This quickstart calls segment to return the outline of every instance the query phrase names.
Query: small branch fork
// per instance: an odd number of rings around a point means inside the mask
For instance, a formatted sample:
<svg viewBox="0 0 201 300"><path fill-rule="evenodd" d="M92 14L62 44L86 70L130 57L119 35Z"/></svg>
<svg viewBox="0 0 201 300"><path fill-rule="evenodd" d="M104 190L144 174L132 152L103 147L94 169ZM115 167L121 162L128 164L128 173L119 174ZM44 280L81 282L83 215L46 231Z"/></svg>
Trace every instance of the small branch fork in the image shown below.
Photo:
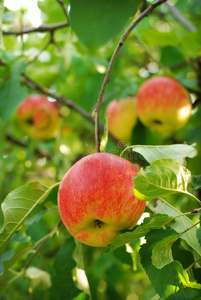
<svg viewBox="0 0 201 300"><path fill-rule="evenodd" d="M125 32L121 38L115 50L109 63L109 65L102 85L98 99L95 111L95 134L96 152L100 152L100 127L99 122L100 116L99 118L101 106L102 105L103 97L106 87L109 82L112 69L117 56L119 52L125 41L131 32L142 19L146 17L158 6L167 1L168 0L158 0L153 3L140 14L131 24Z"/></svg>

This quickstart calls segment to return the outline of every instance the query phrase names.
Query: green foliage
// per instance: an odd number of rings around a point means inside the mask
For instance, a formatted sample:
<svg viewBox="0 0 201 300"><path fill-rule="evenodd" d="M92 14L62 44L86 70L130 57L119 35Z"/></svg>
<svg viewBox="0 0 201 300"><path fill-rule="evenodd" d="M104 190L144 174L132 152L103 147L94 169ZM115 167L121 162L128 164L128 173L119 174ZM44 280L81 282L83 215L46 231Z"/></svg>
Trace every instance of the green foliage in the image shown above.
<svg viewBox="0 0 201 300"><path fill-rule="evenodd" d="M120 155L134 163L140 169L138 176L134 178L134 194L148 203L142 218L132 230L125 230L119 234L113 242L104 249L88 247L73 239L61 223L57 205L57 195L60 181L72 165L82 157L95 152L94 116L103 81L118 43L130 25L153 1L128 0L124 1L62 0L25 1L32 3L32 8L23 7L16 10L3 5L4 1L0 0L0 22L2 34L0 33L0 224L0 300L34 299L59 300L73 299L78 300L138 300L162 299L173 300L196 300L201 298L201 229L200 225L201 173L200 169L201 151L201 100L201 29L200 24L201 4L200 0L175 0L168 4L161 4L144 17L130 33L112 64L112 70L107 82L100 113L100 129L101 150ZM130 144L115 140L108 136L108 124L104 117L106 107L111 100L136 95L141 85L146 79L156 75L166 75L177 79L189 92L193 101L193 111L190 119L184 127L170 135L153 132L138 121L133 131L132 140ZM16 118L17 106L31 93L43 94L57 101L62 119L61 130L56 138L46 141L32 141L20 131Z"/></svg>
<svg viewBox="0 0 201 300"><path fill-rule="evenodd" d="M11 72L10 78L4 82L0 85L0 93L1 97L0 108L1 113L0 114L0 118L5 122L7 121L10 116L15 110L20 103L25 99L28 94L28 92L26 88L21 86L19 79L19 77L23 72L25 68L24 64L21 60L12 64L11 67L10 74Z"/></svg>
<svg viewBox="0 0 201 300"><path fill-rule="evenodd" d="M95 49L103 45L110 40L117 36L124 27L128 22L128 19L134 15L138 9L140 0L130 1L132 0L127 0L123 2L118 0L118 1L113 0L109 1L104 0L100 2L95 2L92 0L79 1L75 0L71 0L70 5L70 21L72 29L76 34L81 41L90 49Z"/></svg>

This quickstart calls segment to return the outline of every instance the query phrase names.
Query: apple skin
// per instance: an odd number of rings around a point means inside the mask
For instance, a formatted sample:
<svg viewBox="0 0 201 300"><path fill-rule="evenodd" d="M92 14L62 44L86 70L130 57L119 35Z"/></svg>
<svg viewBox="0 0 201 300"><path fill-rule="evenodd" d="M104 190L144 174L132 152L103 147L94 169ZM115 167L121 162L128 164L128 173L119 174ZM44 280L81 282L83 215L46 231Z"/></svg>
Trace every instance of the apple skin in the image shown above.
<svg viewBox="0 0 201 300"><path fill-rule="evenodd" d="M61 182L58 192L58 207L61 218L64 224L71 235L81 242L87 245L97 247L104 247L111 243L123 229L131 229L134 227L144 211L147 202L135 198L133 190L134 188L133 176L137 176L138 170L134 165L125 159L110 153L95 153L84 157L74 164L68 172L64 176Z"/></svg>
<svg viewBox="0 0 201 300"><path fill-rule="evenodd" d="M171 133L183 127L190 117L192 108L192 105L189 93L181 84L174 79L169 77L160 76L156 76L145 81L141 86L137 94L137 105L136 103L137 114L141 122L151 130L163 133Z"/></svg>
<svg viewBox="0 0 201 300"><path fill-rule="evenodd" d="M60 129L61 121L61 117L58 109L54 102L50 102L45 96L39 95L30 95L21 103L17 110L17 117L19 125L22 131L32 139L45 140L53 138L57 135Z"/></svg>
<svg viewBox="0 0 201 300"><path fill-rule="evenodd" d="M137 120L136 107L136 98L134 97L129 97L129 98L117 100L112 100L108 105L105 112L105 117L109 116L108 125L108 129L111 134L117 139L121 141L129 142L131 138L133 128L135 125Z"/></svg>

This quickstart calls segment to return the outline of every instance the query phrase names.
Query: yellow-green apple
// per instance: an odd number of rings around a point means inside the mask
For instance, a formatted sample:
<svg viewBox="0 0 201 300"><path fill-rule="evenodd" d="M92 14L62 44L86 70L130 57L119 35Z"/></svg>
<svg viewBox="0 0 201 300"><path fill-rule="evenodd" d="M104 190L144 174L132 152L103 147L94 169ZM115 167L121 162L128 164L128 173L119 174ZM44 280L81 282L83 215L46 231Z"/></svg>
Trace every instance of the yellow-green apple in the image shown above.
<svg viewBox="0 0 201 300"><path fill-rule="evenodd" d="M151 130L166 133L170 133L175 131L181 128L188 120L191 114L192 106L190 96L188 92L179 82L172 78L163 76L156 76L145 81L141 86L137 94L137 105L136 103L137 114L139 118L143 124L151 129Z"/></svg>
<svg viewBox="0 0 201 300"><path fill-rule="evenodd" d="M31 138L34 139L45 140L53 138L57 135L60 129L61 117L58 108L54 102L50 102L45 96L39 95L30 95L22 102L18 108L17 112L17 116L20 127L23 132Z"/></svg>
<svg viewBox="0 0 201 300"><path fill-rule="evenodd" d="M138 170L133 164L125 159L110 153L95 153L84 157L75 163L64 176L59 187L58 196L58 207L61 218L63 222L70 234L83 243L95 247L104 247L111 243L123 229L131 229L134 227L144 211L146 202L135 197L133 192L134 186L133 177L137 176Z"/></svg>
<svg viewBox="0 0 201 300"><path fill-rule="evenodd" d="M132 133L132 131L135 125L137 120L136 109L136 101L135 97L129 97L125 99L116 100L112 100L108 105L105 112L105 117L109 116L108 125L108 129L111 134L116 138L123 141L128 142L130 141Z"/></svg>

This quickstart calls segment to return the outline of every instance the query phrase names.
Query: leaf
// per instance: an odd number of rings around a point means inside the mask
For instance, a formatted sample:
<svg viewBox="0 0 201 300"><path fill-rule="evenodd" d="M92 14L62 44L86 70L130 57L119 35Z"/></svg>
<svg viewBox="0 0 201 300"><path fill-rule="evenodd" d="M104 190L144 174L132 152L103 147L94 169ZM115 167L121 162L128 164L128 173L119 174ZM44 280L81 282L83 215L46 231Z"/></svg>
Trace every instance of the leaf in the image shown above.
<svg viewBox="0 0 201 300"><path fill-rule="evenodd" d="M178 42L179 38L178 34L174 31L170 32L161 32L158 30L153 28L150 28L146 29L141 29L140 32L143 37L147 43L147 44L155 46L157 45L158 46L178 46Z"/></svg>
<svg viewBox="0 0 201 300"><path fill-rule="evenodd" d="M169 237L167 237L158 242L153 248L152 255L152 262L154 266L158 269L160 269L164 267L166 265L170 263L174 260L172 254L172 250L171 248L173 244L180 236L179 234L174 234L177 232L173 231L172 232Z"/></svg>
<svg viewBox="0 0 201 300"><path fill-rule="evenodd" d="M73 238L71 237L66 240L60 249L55 258L54 264L53 266L55 270L55 272L53 276L53 284L59 295L61 299L69 300L74 299L74 297L78 295L78 294L82 292L76 287L72 278L72 270L75 268L76 264L73 258L73 253L75 249L75 243Z"/></svg>
<svg viewBox="0 0 201 300"><path fill-rule="evenodd" d="M140 0L134 0L136 1L128 0L123 1L109 0L96 1L92 0L71 0L70 5L70 22L72 29L76 34L81 41L90 49L95 49L103 45L110 40L116 37L119 33L124 27L129 20L130 17L134 16L139 6Z"/></svg>
<svg viewBox="0 0 201 300"><path fill-rule="evenodd" d="M193 175L192 178L192 185L193 189L196 189L194 190L201 188L201 175Z"/></svg>
<svg viewBox="0 0 201 300"><path fill-rule="evenodd" d="M171 295L167 298L165 299L168 300L193 300L197 299L197 300L201 299L201 290L197 289L195 289L188 287L184 287L186 288L182 288L177 292Z"/></svg>
<svg viewBox="0 0 201 300"><path fill-rule="evenodd" d="M38 268L34 267L29 267L26 271L26 277L30 278L29 291L31 292L35 290L42 290L47 289L51 287L51 278L49 273Z"/></svg>
<svg viewBox="0 0 201 300"><path fill-rule="evenodd" d="M201 285L197 284L194 282L190 282L187 272L183 268L180 262L176 261L172 262L160 269L157 269L152 263L152 251L155 245L161 240L169 236L172 231L171 229L160 229L149 232L146 237L147 243L142 245L140 251L141 262L153 286L156 291L161 297L166 299L169 296L173 294L179 290L184 287L190 287L200 289Z"/></svg>
<svg viewBox="0 0 201 300"><path fill-rule="evenodd" d="M28 241L30 242L23 242L18 245L14 252L12 256L9 260L5 260L4 265L5 269L7 269L9 268L16 263L16 262L21 260L28 252L34 248L34 245L32 241Z"/></svg>
<svg viewBox="0 0 201 300"><path fill-rule="evenodd" d="M198 241L200 245L201 248L201 227L197 229L196 234Z"/></svg>
<svg viewBox="0 0 201 300"><path fill-rule="evenodd" d="M122 233L116 238L114 240L108 247L106 251L109 249L109 251L112 251L124 245L142 237L146 235L149 231L160 228L172 220L172 217L168 217L167 215L163 214L157 214L153 217L147 218L144 219L143 223L136 227L135 227L133 231L129 231L125 233Z"/></svg>
<svg viewBox="0 0 201 300"><path fill-rule="evenodd" d="M187 230L187 232L183 234L180 238L186 241L188 245L194 249L200 256L201 254L201 247L198 241L198 239L196 235L197 230L196 228L192 228L188 232L188 229L194 225L194 224L188 217L184 215L174 207L172 206L168 203L162 203L156 207L155 210L156 213L165 213L170 217L180 216L175 219L171 224L171 226L176 232L181 233Z"/></svg>
<svg viewBox="0 0 201 300"><path fill-rule="evenodd" d="M4 121L2 122L6 122L11 115L15 110L20 103L25 99L28 94L28 89L24 87L21 86L19 76L23 73L25 66L21 61L20 61L13 63L13 64L11 68L11 75L9 79L1 84L0 85L0 118Z"/></svg>
<svg viewBox="0 0 201 300"><path fill-rule="evenodd" d="M48 195L55 186L48 188L48 187L37 182L33 182L26 185L22 186L14 190L7 196L2 204L2 210L4 217L4 226L2 231L0 234L0 255L7 245L10 239L15 232L22 224L26 218L33 210L37 205L39 203L43 201Z"/></svg>
<svg viewBox="0 0 201 300"><path fill-rule="evenodd" d="M140 198L142 200L150 200L159 197L161 197L175 193L183 193L194 196L187 192L187 184L189 180L191 175L189 170L188 170L183 166L179 163L173 160L169 159L162 159L154 162L144 170L141 168L137 176L134 180L135 186L134 192L135 196Z"/></svg>
<svg viewBox="0 0 201 300"><path fill-rule="evenodd" d="M194 145L175 144L173 145L167 145L151 146L153 145L147 146L135 146L131 149L135 152L137 152L140 154L145 158L147 162L151 163L157 160L162 159L172 159L178 161L186 157L191 157L195 149Z"/></svg>

